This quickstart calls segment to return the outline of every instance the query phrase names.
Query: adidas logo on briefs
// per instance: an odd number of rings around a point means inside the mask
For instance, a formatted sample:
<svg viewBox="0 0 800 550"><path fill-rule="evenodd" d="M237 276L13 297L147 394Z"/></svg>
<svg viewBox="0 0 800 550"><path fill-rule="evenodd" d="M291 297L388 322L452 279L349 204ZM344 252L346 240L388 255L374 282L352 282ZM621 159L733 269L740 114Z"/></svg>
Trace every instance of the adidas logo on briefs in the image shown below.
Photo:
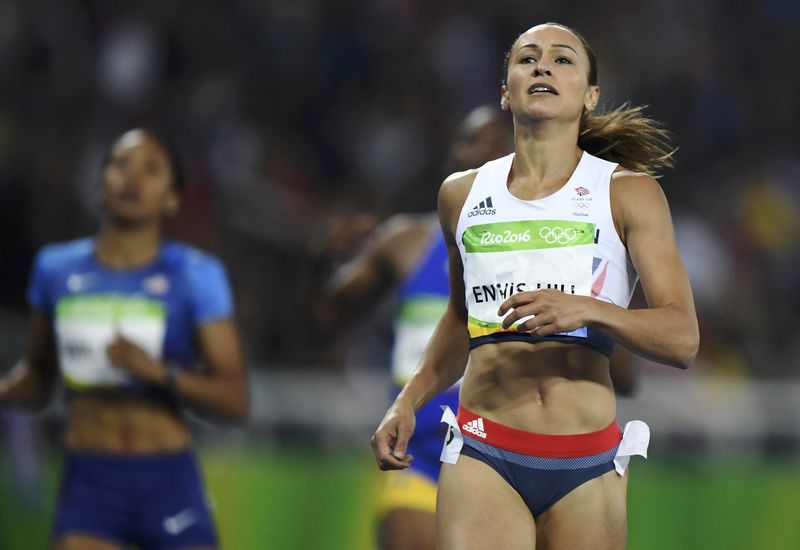
<svg viewBox="0 0 800 550"><path fill-rule="evenodd" d="M487 438L487 434L484 430L484 423L482 417L477 419L463 424L462 429L479 437L485 439Z"/></svg>
<svg viewBox="0 0 800 550"><path fill-rule="evenodd" d="M495 214L496 211L493 206L491 196L488 197L475 206L469 211L468 216L469 217L484 215L490 215Z"/></svg>

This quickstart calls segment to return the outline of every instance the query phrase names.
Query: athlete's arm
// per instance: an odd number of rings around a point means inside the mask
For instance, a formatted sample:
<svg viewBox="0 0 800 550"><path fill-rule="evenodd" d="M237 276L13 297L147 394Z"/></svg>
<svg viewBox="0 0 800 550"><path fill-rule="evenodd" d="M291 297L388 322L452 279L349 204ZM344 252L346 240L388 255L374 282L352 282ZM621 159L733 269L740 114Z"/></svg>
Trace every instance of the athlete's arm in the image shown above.
<svg viewBox="0 0 800 550"><path fill-rule="evenodd" d="M408 263L403 261L410 251L415 253L420 244L426 241L430 231L429 224L406 215L396 215L380 225L373 236L357 254L354 258L335 271L326 284L326 294L336 308L358 313L362 311L372 304L406 276L405 270Z"/></svg>
<svg viewBox="0 0 800 550"><path fill-rule="evenodd" d="M179 398L189 404L201 409L235 420L244 420L249 412L249 395L247 387L247 378L238 334L234 323L228 319L204 324L197 329L197 336L200 350L207 368L201 372L177 371L174 375L174 391Z"/></svg>
<svg viewBox="0 0 800 550"><path fill-rule="evenodd" d="M554 289L515 294L501 305L499 315L512 311L504 318L503 325L508 327L521 318L532 315L536 316L520 324L518 330L526 330L542 336L589 326L604 332L616 341L642 357L680 368L688 368L696 356L699 343L699 331L690 284L677 248L667 201L658 183L647 175L619 171L612 178L611 196L614 221L639 275L649 308L631 310L588 297L569 296Z"/></svg>
<svg viewBox="0 0 800 550"><path fill-rule="evenodd" d="M618 396L633 396L637 390L639 375L637 365L636 356L627 348L620 345L615 345L608 365L614 389ZM631 309L639 309L647 307L647 303L642 290L641 285L637 283L629 307Z"/></svg>
<svg viewBox="0 0 800 550"><path fill-rule="evenodd" d="M650 176L628 172L617 172L612 179L612 207L616 205L620 235L628 250L640 280L649 308L630 310L608 306L596 320L596 326L639 355L680 368L688 368L695 359L699 345L699 330L691 286L677 247L668 203L660 185Z"/></svg>
<svg viewBox="0 0 800 550"><path fill-rule="evenodd" d="M146 351L129 340L119 335L108 347L108 355L113 364L126 370L138 378L149 383L170 388L180 400L191 406L233 420L242 420L248 415L249 405L246 376L238 337L233 321L219 320L200 325L196 330L196 336L205 367L202 371L194 372L179 370L170 370L167 365L149 356Z"/></svg>
<svg viewBox="0 0 800 550"><path fill-rule="evenodd" d="M398 395L372 438L372 445L379 467L384 470L407 468L413 458L405 452L415 427L415 411L432 398L451 386L463 375L468 357L467 311L464 300L463 267L455 239L455 231L458 217L474 178L474 172L453 175L446 180L439 193L439 215L443 233L448 248L450 295L447 308L427 346L419 367Z"/></svg>
<svg viewBox="0 0 800 550"><path fill-rule="evenodd" d="M0 378L0 403L36 409L44 406L49 402L57 373L57 366L54 341L50 320L45 313L34 310L31 315L29 334L28 353L4 377Z"/></svg>

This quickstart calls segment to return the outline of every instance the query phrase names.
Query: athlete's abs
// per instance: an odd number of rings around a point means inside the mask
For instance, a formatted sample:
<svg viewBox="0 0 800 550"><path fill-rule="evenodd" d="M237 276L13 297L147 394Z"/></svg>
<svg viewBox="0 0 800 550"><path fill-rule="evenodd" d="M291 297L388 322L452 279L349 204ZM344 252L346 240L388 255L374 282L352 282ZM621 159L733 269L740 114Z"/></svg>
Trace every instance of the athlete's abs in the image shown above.
<svg viewBox="0 0 800 550"><path fill-rule="evenodd" d="M609 371L609 361L605 356L585 346L552 342L531 343L509 341L475 348L471 351L460 394L460 402L472 412L516 429L547 434L565 434L586 433L603 429L615 419L616 403Z"/></svg>
<svg viewBox="0 0 800 550"><path fill-rule="evenodd" d="M76 397L69 402L65 440L68 449L119 454L147 454L179 451L188 447L190 440L188 429L178 413L161 404L151 401L123 396L118 397Z"/></svg>

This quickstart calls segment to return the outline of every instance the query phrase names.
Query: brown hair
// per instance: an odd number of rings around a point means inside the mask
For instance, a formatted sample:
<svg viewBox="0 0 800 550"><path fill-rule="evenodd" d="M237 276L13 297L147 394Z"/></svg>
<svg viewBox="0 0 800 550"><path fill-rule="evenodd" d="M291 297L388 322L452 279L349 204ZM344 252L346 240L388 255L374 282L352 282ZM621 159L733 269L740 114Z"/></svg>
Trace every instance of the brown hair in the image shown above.
<svg viewBox="0 0 800 550"><path fill-rule="evenodd" d="M648 174L653 177L658 177L660 170L674 166L673 157L676 151L671 142L671 133L659 122L643 115L645 106L631 106L626 103L614 109L600 114L595 114L584 110L581 116L578 140L578 146L589 153L609 161L617 163L631 170ZM578 38L587 54L589 61L588 84L598 85L598 70L596 56L587 41L580 33L560 23L549 22L544 24L560 27L570 32ZM505 86L511 53L513 46L506 53L503 66L503 83Z"/></svg>

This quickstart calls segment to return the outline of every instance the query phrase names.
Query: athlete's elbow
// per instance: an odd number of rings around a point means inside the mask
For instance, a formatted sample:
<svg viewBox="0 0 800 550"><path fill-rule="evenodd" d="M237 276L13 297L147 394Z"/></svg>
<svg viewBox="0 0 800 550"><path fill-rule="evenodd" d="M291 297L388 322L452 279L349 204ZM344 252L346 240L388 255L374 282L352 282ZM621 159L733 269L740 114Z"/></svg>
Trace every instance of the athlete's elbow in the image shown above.
<svg viewBox="0 0 800 550"><path fill-rule="evenodd" d="M696 357L696 353L694 354L688 354L684 356L678 357L672 362L672 366L676 367L682 370L687 370L693 364Z"/></svg>
<svg viewBox="0 0 800 550"><path fill-rule="evenodd" d="M699 332L696 328L685 335L680 344L674 365L679 368L684 370L689 368L695 361L699 350Z"/></svg>
<svg viewBox="0 0 800 550"><path fill-rule="evenodd" d="M223 401L219 402L216 407L216 416L222 420L236 424L240 424L244 423L249 419L251 407L250 406L250 398L248 390L243 379L226 395Z"/></svg>
<svg viewBox="0 0 800 550"><path fill-rule="evenodd" d="M43 412L51 404L53 395L53 385L49 383L37 384L32 387L30 392L22 396L14 404L30 413L37 414Z"/></svg>
<svg viewBox="0 0 800 550"><path fill-rule="evenodd" d="M228 408L226 416L231 421L235 423L244 423L249 419L250 413L250 403L249 396L246 395L233 401Z"/></svg>
<svg viewBox="0 0 800 550"><path fill-rule="evenodd" d="M228 418L232 423L237 424L244 424L248 421L249 417L249 408L238 408L230 414Z"/></svg>
<svg viewBox="0 0 800 550"><path fill-rule="evenodd" d="M238 425L245 424L249 418L249 407L245 407L239 404L228 404L228 405L215 409L217 410L211 412L217 419L225 424Z"/></svg>

